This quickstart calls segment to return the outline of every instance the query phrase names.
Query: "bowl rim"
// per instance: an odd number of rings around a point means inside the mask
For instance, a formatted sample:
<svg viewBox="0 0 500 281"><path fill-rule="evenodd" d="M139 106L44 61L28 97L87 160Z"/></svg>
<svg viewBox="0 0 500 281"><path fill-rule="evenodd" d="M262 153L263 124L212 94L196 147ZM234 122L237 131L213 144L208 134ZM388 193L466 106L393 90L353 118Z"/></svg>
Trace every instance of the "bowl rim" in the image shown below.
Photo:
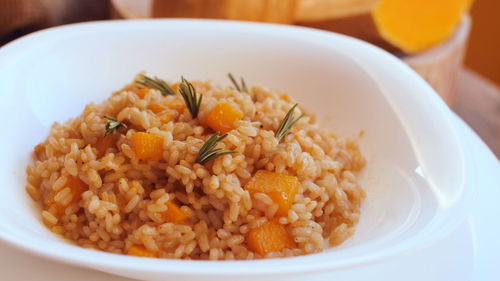
<svg viewBox="0 0 500 281"><path fill-rule="evenodd" d="M245 274L251 276L267 274L279 274L323 272L335 269L344 269L376 263L423 248L444 237L462 222L457 220L454 224L437 236L428 237L424 235L420 242L415 244L402 244L389 248L382 253L378 252L348 258L333 263L327 259L321 258L325 253L319 253L279 259L246 260L242 261L220 261L164 259L157 259L141 258L85 249L62 241L56 243L61 243L69 251L56 251L48 249L45 244L32 242L28 244L23 243L16 234L9 231L0 224L0 239L24 251L56 261L81 266L114 271L126 268L133 271L146 271L150 273L159 273L224 276ZM140 19L138 20L120 20L79 23L50 28L33 33L13 41L0 48L0 73L3 67L22 55L38 42L55 38L62 34L93 31L94 32L100 28L111 29L120 29L135 25L153 26L158 25L196 25L230 29L240 28L247 30L254 29L264 32L275 34L286 33L298 37L305 36L313 41L322 40L326 42L341 42L349 45L356 49L363 49L379 57L401 74L423 89L422 97L418 99L427 99L427 103L441 113L451 133L450 137L458 141L458 136L451 119L448 108L431 87L412 70L397 58L377 47L356 39L344 35L303 27L289 26L274 24L232 21L229 26L227 20L183 19ZM461 160L465 159L461 148Z"/></svg>

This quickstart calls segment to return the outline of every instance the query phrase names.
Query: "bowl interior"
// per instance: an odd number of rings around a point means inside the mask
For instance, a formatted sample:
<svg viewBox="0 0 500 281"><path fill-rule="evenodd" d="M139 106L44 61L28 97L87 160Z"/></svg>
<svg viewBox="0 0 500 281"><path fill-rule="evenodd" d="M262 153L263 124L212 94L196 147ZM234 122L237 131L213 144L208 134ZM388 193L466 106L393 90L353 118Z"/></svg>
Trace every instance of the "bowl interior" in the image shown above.
<svg viewBox="0 0 500 281"><path fill-rule="evenodd" d="M354 46L362 50L369 47L352 39L304 29L239 23L229 25L214 21L141 21L103 24L97 23L65 27L36 34L8 46L0 52L0 115L5 124L0 141L0 179L4 191L0 199L0 237L18 237L11 241L32 249L41 243L49 245L47 250L35 249L40 253L61 259L63 255L71 261L113 272L127 263L126 275L134 277L134 270L140 268L166 272L172 267L153 268L160 261L116 256L78 248L62 242L42 225L38 211L24 190L26 165L31 161L30 154L34 146L46 137L53 122L62 122L81 113L86 103L101 101L131 80L137 72L142 71L170 80L178 80L181 74L190 79L211 80L218 83L228 84L226 72L245 77L247 84L259 84L285 92L296 98L305 109L316 114L323 125L344 138L358 139L363 153L368 161L366 168L360 175L367 197L362 210L360 222L353 237L340 246L315 255L289 259L288 266L296 262L299 268L304 261L325 260L332 264L363 256L380 255L392 248L410 243L440 216L447 197L440 194L424 174L421 160L433 157L418 149L420 140L415 138L394 102L388 96L414 88L418 85L427 92L432 91L411 73L409 81L400 82L399 88L386 89L360 61L355 50L351 52L349 46ZM447 137L447 127L440 132L429 126L432 136ZM108 260L101 266L91 262L92 258L104 257ZM179 270L190 262L172 261ZM275 261L256 261L263 265L277 265ZM396 76L402 65L387 71ZM427 118L423 118L421 122L433 122ZM388 55L376 50L383 57ZM420 110L418 103L414 111Z"/></svg>

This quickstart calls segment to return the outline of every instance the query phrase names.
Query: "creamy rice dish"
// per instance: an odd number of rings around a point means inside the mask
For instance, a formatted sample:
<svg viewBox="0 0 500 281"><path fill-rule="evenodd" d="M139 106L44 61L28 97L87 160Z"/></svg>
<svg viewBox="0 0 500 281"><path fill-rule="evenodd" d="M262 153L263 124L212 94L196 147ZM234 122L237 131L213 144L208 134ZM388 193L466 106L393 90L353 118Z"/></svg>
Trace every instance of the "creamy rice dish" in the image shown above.
<svg viewBox="0 0 500 281"><path fill-rule="evenodd" d="M357 175L366 164L355 141L343 139L320 127L313 115L308 113L288 95L259 86L247 87L243 79L237 81L231 74L227 85L216 85L210 82L181 80L175 83L168 83L161 79L140 74L132 82L99 104L88 104L80 115L62 124L54 123L46 140L34 147L34 163L27 167L27 192L40 207L42 221L51 231L80 246L120 254L157 258L233 260L294 256L322 251L326 247L338 245L351 236L360 217L360 209L365 193L357 181Z"/></svg>

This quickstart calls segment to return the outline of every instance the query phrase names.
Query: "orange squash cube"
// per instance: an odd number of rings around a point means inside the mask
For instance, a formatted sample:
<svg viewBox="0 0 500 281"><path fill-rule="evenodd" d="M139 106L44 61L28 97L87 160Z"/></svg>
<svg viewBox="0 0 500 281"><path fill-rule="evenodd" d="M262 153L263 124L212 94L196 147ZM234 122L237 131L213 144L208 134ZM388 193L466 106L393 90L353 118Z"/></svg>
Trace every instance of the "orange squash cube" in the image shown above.
<svg viewBox="0 0 500 281"><path fill-rule="evenodd" d="M108 148L115 146L116 142L119 138L119 134L110 134L98 139L94 146L97 150L98 151L97 156L97 158L100 158L104 156Z"/></svg>
<svg viewBox="0 0 500 281"><path fill-rule="evenodd" d="M176 92L178 92L180 83L178 82L174 82L176 83L173 83L170 85L173 91L174 90Z"/></svg>
<svg viewBox="0 0 500 281"><path fill-rule="evenodd" d="M261 225L249 231L247 238L247 244L250 250L256 253L263 255L273 252L277 252L282 250L286 248L291 249L295 248L296 245L291 236L283 225L276 221L267 221Z"/></svg>
<svg viewBox="0 0 500 281"><path fill-rule="evenodd" d="M163 137L156 135L148 133L142 132L137 132L131 135L131 145L136 157L142 160L157 160L161 159L163 151Z"/></svg>
<svg viewBox="0 0 500 281"><path fill-rule="evenodd" d="M176 119L178 115L178 113L171 111L167 112L165 112L160 114L158 117L159 119L162 124L165 124Z"/></svg>
<svg viewBox="0 0 500 281"><path fill-rule="evenodd" d="M157 114L163 111L168 108L174 110L175 110L179 113L182 113L185 107L185 103L179 99L172 99L174 100L170 100L155 104L152 104L147 107L156 114Z"/></svg>
<svg viewBox="0 0 500 281"><path fill-rule="evenodd" d="M158 104L151 104L148 106L148 110L149 109L156 114L157 114L165 110L165 107L160 103L156 103Z"/></svg>
<svg viewBox="0 0 500 281"><path fill-rule="evenodd" d="M178 223L183 221L187 219L187 215L183 212L182 211L178 205L173 202L169 201L166 204L168 208L167 210L161 213L162 216L165 221L168 222Z"/></svg>
<svg viewBox="0 0 500 281"><path fill-rule="evenodd" d="M73 196L71 202L74 203L81 201L82 193L88 190L88 186L81 180L77 177L71 177L73 176L69 177L66 183L66 186L70 187Z"/></svg>
<svg viewBox="0 0 500 281"><path fill-rule="evenodd" d="M286 101L290 102L291 100L290 96L287 96L289 95L282 93L284 94L280 94L279 97L281 99L285 101Z"/></svg>
<svg viewBox="0 0 500 281"><path fill-rule="evenodd" d="M258 170L256 173L245 186L245 189L252 195L256 193L263 193L269 196L279 207L276 213L277 216L288 216L288 211L293 203L300 184L297 178L293 176L289 176L264 170Z"/></svg>
<svg viewBox="0 0 500 281"><path fill-rule="evenodd" d="M174 99L164 102L164 105L169 108L175 110L179 113L182 113L184 109L186 106L183 100L182 100L178 98L176 99Z"/></svg>
<svg viewBox="0 0 500 281"><path fill-rule="evenodd" d="M140 257L144 257L155 258L156 256L156 254L150 251L143 246L141 245L132 245L127 252L128 255L136 256Z"/></svg>
<svg viewBox="0 0 500 281"><path fill-rule="evenodd" d="M207 125L214 130L219 132L223 134L233 129L234 129L234 123L237 121L242 119L244 115L239 109L233 106L227 102L223 101L216 104L214 108L208 113L206 120Z"/></svg>
<svg viewBox="0 0 500 281"><path fill-rule="evenodd" d="M68 204L76 203L80 201L82 197L82 193L88 190L88 186L81 180L77 177L67 176L67 180L63 188L69 187L72 195L72 199ZM45 205L49 208L54 208L56 214L60 214L64 211L65 205L55 201L55 197L59 191L51 191L48 196L44 201Z"/></svg>
<svg viewBox="0 0 500 281"><path fill-rule="evenodd" d="M140 89L135 93L140 99L143 99L148 92L149 92L149 88L145 87Z"/></svg>

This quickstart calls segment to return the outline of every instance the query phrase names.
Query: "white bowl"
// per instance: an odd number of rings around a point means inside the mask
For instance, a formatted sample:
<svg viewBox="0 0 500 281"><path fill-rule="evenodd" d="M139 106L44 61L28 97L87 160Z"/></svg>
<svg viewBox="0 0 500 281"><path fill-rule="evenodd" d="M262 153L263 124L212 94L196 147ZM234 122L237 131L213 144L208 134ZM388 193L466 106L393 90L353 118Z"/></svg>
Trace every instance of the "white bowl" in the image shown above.
<svg viewBox="0 0 500 281"><path fill-rule="evenodd" d="M443 237L458 225L465 216L470 200L470 188L466 183L466 165L463 152L452 124L450 111L433 90L418 75L396 58L373 46L344 36L305 28L240 22L190 20L145 20L86 23L50 29L27 36L0 49L0 115L3 125L0 141L0 181L2 185L0 200L0 238L25 250L55 260L140 279L215 280L222 278L237 278L241 280L274 280L286 277L301 277L374 263L421 248ZM260 84L289 93L304 107L317 114L322 123L342 136L355 138L362 129L366 133L360 140L361 150L369 161L360 181L367 190L367 198L363 206L361 220L353 237L340 246L321 253L291 258L247 261L197 261L138 258L84 249L65 242L47 230L41 222L39 212L24 190L25 172L33 146L45 138L52 123L78 115L87 103L101 101L132 79L137 72L142 70L167 79L178 79L181 74L191 79L207 79L227 83L226 72L244 76L249 84Z"/></svg>

